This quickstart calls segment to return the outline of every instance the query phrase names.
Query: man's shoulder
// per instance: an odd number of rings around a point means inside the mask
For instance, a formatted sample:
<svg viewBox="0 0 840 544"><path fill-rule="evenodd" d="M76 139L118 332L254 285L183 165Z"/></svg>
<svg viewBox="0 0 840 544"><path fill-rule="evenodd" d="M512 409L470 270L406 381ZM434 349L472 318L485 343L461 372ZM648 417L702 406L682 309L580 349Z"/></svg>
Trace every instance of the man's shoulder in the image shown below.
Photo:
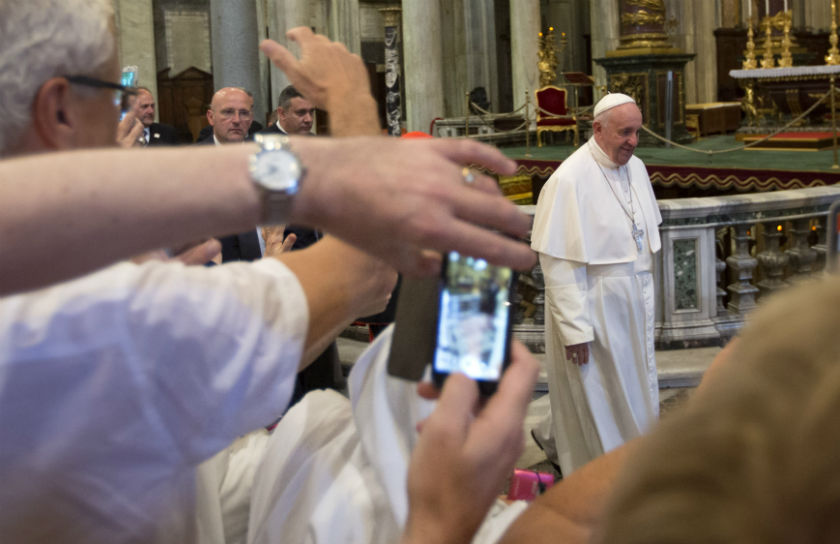
<svg viewBox="0 0 840 544"><path fill-rule="evenodd" d="M286 133L279 129L276 123L273 123L267 127L259 132L259 133L264 134L284 134Z"/></svg>
<svg viewBox="0 0 840 544"><path fill-rule="evenodd" d="M594 161L585 144L584 144L562 162L552 175L550 179L556 179L556 183L575 184L586 180L585 171L594 166Z"/></svg>
<svg viewBox="0 0 840 544"><path fill-rule="evenodd" d="M177 143L177 132L174 126L161 123L153 123L149 126L150 140L156 143L160 143L173 144Z"/></svg>

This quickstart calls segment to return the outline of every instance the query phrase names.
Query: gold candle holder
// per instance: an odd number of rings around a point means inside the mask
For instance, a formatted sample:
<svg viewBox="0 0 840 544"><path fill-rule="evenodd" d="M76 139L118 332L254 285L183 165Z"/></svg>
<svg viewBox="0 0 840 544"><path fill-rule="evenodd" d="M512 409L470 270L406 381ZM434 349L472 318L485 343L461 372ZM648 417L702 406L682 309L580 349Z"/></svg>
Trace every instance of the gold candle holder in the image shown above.
<svg viewBox="0 0 840 544"><path fill-rule="evenodd" d="M755 55L755 48L754 35L752 27L752 20L749 20L748 33L747 32L748 40L746 46L746 52L745 59L742 63L742 69L757 69L757 63Z"/></svg>
<svg viewBox="0 0 840 544"><path fill-rule="evenodd" d="M789 67L793 66L793 61L790 49L791 49L791 39L790 34L792 23L792 12L786 11L784 14L784 32L782 42L782 53L778 63L779 67Z"/></svg>
<svg viewBox="0 0 840 544"><path fill-rule="evenodd" d="M840 50L838 50L838 39L836 17L836 0L831 0L831 32L829 40L831 46L825 58L826 65L835 65L840 64Z"/></svg>
<svg viewBox="0 0 840 544"><path fill-rule="evenodd" d="M764 50L761 62L761 68L767 69L770 68L774 68L776 64L773 54L772 43L772 28L770 17L768 16L765 21L766 28Z"/></svg>

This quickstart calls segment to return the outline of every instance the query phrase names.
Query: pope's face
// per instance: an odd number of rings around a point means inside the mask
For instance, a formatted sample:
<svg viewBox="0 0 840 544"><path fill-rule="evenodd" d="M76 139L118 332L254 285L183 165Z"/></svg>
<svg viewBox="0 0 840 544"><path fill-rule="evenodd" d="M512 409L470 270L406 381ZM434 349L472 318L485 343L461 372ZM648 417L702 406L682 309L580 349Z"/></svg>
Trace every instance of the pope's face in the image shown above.
<svg viewBox="0 0 840 544"><path fill-rule="evenodd" d="M638 143L638 134L642 124L642 115L635 103L627 103L606 111L602 120L593 122L594 137L597 143L613 162L623 166L629 161Z"/></svg>

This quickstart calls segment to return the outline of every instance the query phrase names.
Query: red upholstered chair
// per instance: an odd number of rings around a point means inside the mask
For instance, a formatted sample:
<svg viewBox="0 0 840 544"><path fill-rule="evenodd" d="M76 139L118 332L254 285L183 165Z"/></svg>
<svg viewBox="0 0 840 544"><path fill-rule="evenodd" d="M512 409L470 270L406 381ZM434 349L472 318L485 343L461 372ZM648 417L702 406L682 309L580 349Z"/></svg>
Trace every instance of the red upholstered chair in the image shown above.
<svg viewBox="0 0 840 544"><path fill-rule="evenodd" d="M567 103L567 93L565 89L550 85L535 91L537 110L537 138L538 146L542 148L542 135L544 131L558 132L572 131L574 136L574 144L576 148L579 143L577 121L574 115L569 114Z"/></svg>

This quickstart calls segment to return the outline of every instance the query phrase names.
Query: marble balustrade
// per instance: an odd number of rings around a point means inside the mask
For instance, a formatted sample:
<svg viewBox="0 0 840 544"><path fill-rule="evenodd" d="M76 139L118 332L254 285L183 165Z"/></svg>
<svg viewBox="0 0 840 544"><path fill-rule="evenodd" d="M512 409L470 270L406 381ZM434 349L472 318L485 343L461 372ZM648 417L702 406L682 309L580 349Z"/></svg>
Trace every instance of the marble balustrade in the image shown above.
<svg viewBox="0 0 840 544"><path fill-rule="evenodd" d="M660 229L662 248L656 258L655 274L656 296L656 344L659 349L679 348L722 344L739 330L747 314L772 293L824 270L826 250L826 214L831 203L840 198L840 187L830 186L772 192L701 198L663 199L658 201L663 219ZM537 352L544 351L544 289L538 264L533 270L520 276L519 285L520 309L515 320L515 335ZM533 215L535 206L519 206L524 212Z"/></svg>

